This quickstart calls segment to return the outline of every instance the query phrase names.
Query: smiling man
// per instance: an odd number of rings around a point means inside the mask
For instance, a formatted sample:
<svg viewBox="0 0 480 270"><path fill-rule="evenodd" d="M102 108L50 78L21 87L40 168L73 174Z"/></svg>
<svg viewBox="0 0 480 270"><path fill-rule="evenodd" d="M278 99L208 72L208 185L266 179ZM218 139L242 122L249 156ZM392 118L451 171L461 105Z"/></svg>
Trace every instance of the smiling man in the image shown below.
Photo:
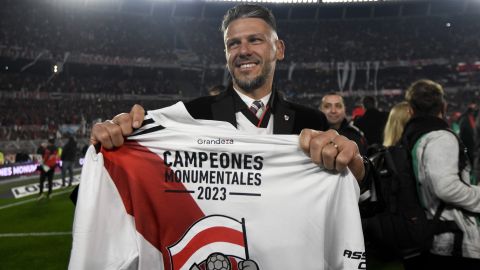
<svg viewBox="0 0 480 270"><path fill-rule="evenodd" d="M225 51L228 64L228 68L233 78L233 83L234 89L242 90L253 97L259 99L267 95L271 92L271 87L273 80L276 61L284 59L284 51L285 49L283 41L278 39L277 35L265 21L259 18L245 18L232 21L224 21L222 28L224 32Z"/></svg>
<svg viewBox="0 0 480 270"><path fill-rule="evenodd" d="M321 103L319 109L325 114L330 128L338 131L342 135L356 142L362 155L366 155L368 146L367 142L363 134L353 123L348 121L346 117L346 109L344 100L342 96L336 93L329 93L322 98Z"/></svg>
<svg viewBox="0 0 480 270"><path fill-rule="evenodd" d="M70 265L77 266L92 262L92 257L100 258L99 265L110 265L111 260L125 267L124 260L117 260L120 251L127 255L132 265L138 262L131 254L138 254L140 269L153 269L144 261L157 265L164 259L165 265L183 262L187 269L194 269L195 265L178 258L189 260L195 256L184 254L204 248L192 246L207 239L247 246L243 222L229 220L230 229L214 236L198 238L198 234L211 228L225 228L227 215L243 216L251 213L254 226L249 228L249 232L258 236L259 242L248 242L252 247L253 257L238 255L246 260L238 263L238 269L245 270L261 269L364 269L363 240L357 202L358 187L349 174L335 174L336 170L344 173L348 166L358 182L369 175L356 143L330 128L324 114L320 111L284 100L272 84L276 63L284 58L285 45L277 36L275 20L271 11L261 6L243 4L228 10L222 23L227 66L233 79L227 90L218 95L202 97L179 105L195 120L184 114L147 115L141 106L135 105L130 112L117 115L111 120L97 124L92 128L91 143L103 147L102 154L98 156L91 147L89 153L92 161L112 155L111 163L116 169L100 175L113 179L98 179L82 172L82 182L75 220L79 223L83 215L85 224L98 224L97 217L107 217L100 235L112 236L111 227L131 228L113 221L114 212L108 195L92 194L96 190L100 191L109 190L98 186L121 178L125 180L121 185L140 191L138 200L125 195L119 202L140 202L131 209L132 217L145 218L144 222L135 220L135 226L151 229L152 241L146 241L145 233L127 241L126 249L118 249L118 245L90 236L92 241L75 240ZM253 197L244 192L232 192L228 195L250 196L238 201L221 197L211 200L203 195L193 196L185 181L173 190L172 181L166 184L160 179L162 165L185 165L180 158L176 159L167 152L163 154L151 152L163 143L186 147L188 153L206 145L188 145L191 140L169 141L173 137L177 137L181 134L196 135L197 129L206 129L211 134L231 132L231 137L247 139L251 142L232 145L231 149L218 148L226 145L213 145L217 148L202 148L203 157L208 152L212 162L227 162L228 156L224 153L249 152L241 160L238 155L231 155L244 167L232 166L241 173L248 173L249 169L263 170L260 178L251 184L271 183L273 199L268 194ZM283 159L275 168L266 164L275 159L273 153L286 145L281 139L294 139L287 151L277 155ZM187 119L202 123L202 127L190 125L183 131L164 136L160 133L174 127L185 126L181 122ZM139 140L139 135L154 143L145 151L131 148L133 141ZM289 136L254 136L257 134L299 134L299 146L309 157L298 151L297 138ZM107 263L100 255L109 247L115 247L114 257L107 256ZM85 226L78 223L75 237L83 238ZM299 235L288 240L284 236L285 227ZM119 204L117 218L122 221L125 214L123 203ZM91 198L102 199L105 211L99 211L99 206ZM165 159L153 162L150 168L145 167L150 157ZM127 145L122 146L126 137L139 127ZM120 236L137 235L129 232L108 239L118 242ZM297 172L287 166L297 163L303 166ZM105 170L102 165L86 171L95 172ZM281 225L286 220L286 224L301 224L299 228ZM136 250L139 242L149 242L146 246ZM268 156L255 156L264 148ZM218 164L202 167L199 163L198 168L218 168ZM125 172L124 167L131 167L135 175ZM219 260L218 249L210 255ZM267 172L272 172L271 182L266 180ZM281 238L283 243L277 245L272 240ZM229 123L202 121L197 119L224 121ZM152 188L147 188L148 178L153 182ZM158 187L170 187L168 194ZM228 235L229 239L218 239L218 235ZM312 186L302 186L310 178ZM253 139L262 139L258 144L251 143ZM157 192L147 199L145 193ZM150 248L153 242L158 243L155 250ZM250 133L240 133L231 126ZM116 158L125 159L126 163L117 162ZM277 233L265 238L266 232ZM299 203L299 197L309 200ZM187 236L185 241L179 241L182 236ZM317 192L306 195L307 190ZM81 246L86 241L91 246ZM168 120L159 123L155 119ZM191 154L188 158L195 164ZM253 227L263 229L255 232ZM107 248L98 247L106 243ZM293 218L289 218L286 213L292 214ZM146 249L152 252L142 254ZM318 169L316 164L326 169ZM117 147L112 151L104 150ZM89 217L95 217L91 223ZM311 254L305 255L307 249ZM185 166L192 169L196 166Z"/></svg>
<svg viewBox="0 0 480 270"><path fill-rule="evenodd" d="M311 158L313 162L333 171L343 171L348 167L359 182L366 176L365 161L361 156L356 143L339 134L334 130L329 130L329 126L324 114L316 110L284 100L273 86L274 73L277 61L283 60L285 49L284 42L278 38L275 19L271 11L261 5L241 4L228 10L224 17L221 27L224 38L225 51L227 66L232 77L232 84L221 95L203 97L184 103L188 111L195 119L203 119L225 121L230 123L240 130L245 130L257 134L300 134L300 146ZM140 105L134 105L130 113L123 113L116 116L111 120L96 124L93 128L90 140L93 145L101 144L104 148L108 149L122 145L125 137L131 134L134 128L139 128L144 119L145 111Z"/></svg>

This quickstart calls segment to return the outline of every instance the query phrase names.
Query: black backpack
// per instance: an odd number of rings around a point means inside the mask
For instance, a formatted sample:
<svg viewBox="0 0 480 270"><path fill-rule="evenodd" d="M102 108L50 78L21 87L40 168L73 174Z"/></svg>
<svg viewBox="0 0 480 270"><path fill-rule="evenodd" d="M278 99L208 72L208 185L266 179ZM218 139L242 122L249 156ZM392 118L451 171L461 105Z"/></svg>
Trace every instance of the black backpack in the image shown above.
<svg viewBox="0 0 480 270"><path fill-rule="evenodd" d="M390 147L381 147L369 158L373 164L373 179L370 183L366 183L367 190L362 192L360 206L363 228L367 249L373 249L383 258L399 258L404 259L416 256L429 250L432 244L434 235L446 232L451 232L455 233L454 256L461 256L462 232L453 221L443 221L439 219L443 209L447 207L444 203L440 204L433 219L427 219L424 208L420 202L417 190L417 182L413 171L411 154L403 144Z"/></svg>

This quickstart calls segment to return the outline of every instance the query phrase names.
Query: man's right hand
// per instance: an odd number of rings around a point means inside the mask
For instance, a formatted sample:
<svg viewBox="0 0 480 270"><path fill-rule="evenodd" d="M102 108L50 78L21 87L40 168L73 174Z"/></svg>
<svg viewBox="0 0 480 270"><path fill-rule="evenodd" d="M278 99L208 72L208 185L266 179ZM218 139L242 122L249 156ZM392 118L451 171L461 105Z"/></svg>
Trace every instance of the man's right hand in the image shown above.
<svg viewBox="0 0 480 270"><path fill-rule="evenodd" d="M143 107L137 104L135 104L131 109L130 113L122 113L117 115L111 120L107 120L101 123L98 123L93 126L92 131L90 137L90 143L94 145L102 144L101 145L103 148L110 149L121 146L124 142L124 138L132 133L134 128L139 128L143 122L145 111Z"/></svg>

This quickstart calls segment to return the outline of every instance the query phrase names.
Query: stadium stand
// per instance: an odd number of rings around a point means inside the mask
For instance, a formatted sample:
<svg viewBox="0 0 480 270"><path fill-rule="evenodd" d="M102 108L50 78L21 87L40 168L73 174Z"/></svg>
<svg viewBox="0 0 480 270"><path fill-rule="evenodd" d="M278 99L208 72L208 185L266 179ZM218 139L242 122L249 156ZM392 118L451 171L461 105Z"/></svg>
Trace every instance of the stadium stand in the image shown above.
<svg viewBox="0 0 480 270"><path fill-rule="evenodd" d="M191 3L114 1L101 4L82 0L80 6L54 1L19 1L7 0L0 12L0 103L2 110L0 117L0 141L11 141L39 139L62 131L62 125L78 125L78 136L86 137L93 123L129 109L135 101L151 108L206 94L210 86L227 82L221 36L218 27L222 14L231 4L200 2ZM288 98L316 107L320 97L326 92L343 90L348 107L352 108L357 97L367 93L376 94L381 109L386 110L403 97L403 89L416 79L428 78L442 83L451 97L450 111L463 111L465 97L478 100L480 80L480 31L480 6L470 0L460 0L455 5L450 1L433 1L353 4L349 5L276 5L271 7L279 20L280 35L286 42L286 60L280 64L276 83Z"/></svg>
<svg viewBox="0 0 480 270"><path fill-rule="evenodd" d="M26 194L38 194L37 147L54 135L58 147L66 143L65 133L74 133L78 141L77 171L88 146L90 130L95 123L108 119L120 112L129 111L134 103L142 104L146 109L154 109L207 94L212 86L228 83L222 35L219 29L221 18L227 9L236 4L202 0L74 0L2 0L0 11L0 183L1 213L7 222L0 222L2 262L0 269L67 269L71 243L71 231L74 207L68 198L70 190L60 190L52 200L33 203L28 208L23 204L31 200ZM279 35L286 43L286 59L277 63L275 85L289 99L318 109L322 95L334 91L342 92L349 115L365 95L374 95L381 110L386 111L403 99L406 87L416 80L426 78L442 83L447 94L449 122L457 124L469 101L480 102L480 0L387 0L324 4L319 0L308 4L264 4L273 10L279 25ZM398 262L377 261L368 269L402 269ZM24 191L25 200L21 202L13 198L10 180L21 180L15 190ZM32 237L31 232L52 233L53 237Z"/></svg>

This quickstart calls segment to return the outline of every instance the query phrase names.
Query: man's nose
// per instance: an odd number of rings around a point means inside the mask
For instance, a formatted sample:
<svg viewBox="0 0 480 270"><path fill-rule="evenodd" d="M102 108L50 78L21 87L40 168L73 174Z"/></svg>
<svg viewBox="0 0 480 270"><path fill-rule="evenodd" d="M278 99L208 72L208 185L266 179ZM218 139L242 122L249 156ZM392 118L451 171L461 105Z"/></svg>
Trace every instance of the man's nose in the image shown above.
<svg viewBox="0 0 480 270"><path fill-rule="evenodd" d="M251 48L249 43L247 42L242 42L240 45L240 54L243 55L251 55Z"/></svg>

